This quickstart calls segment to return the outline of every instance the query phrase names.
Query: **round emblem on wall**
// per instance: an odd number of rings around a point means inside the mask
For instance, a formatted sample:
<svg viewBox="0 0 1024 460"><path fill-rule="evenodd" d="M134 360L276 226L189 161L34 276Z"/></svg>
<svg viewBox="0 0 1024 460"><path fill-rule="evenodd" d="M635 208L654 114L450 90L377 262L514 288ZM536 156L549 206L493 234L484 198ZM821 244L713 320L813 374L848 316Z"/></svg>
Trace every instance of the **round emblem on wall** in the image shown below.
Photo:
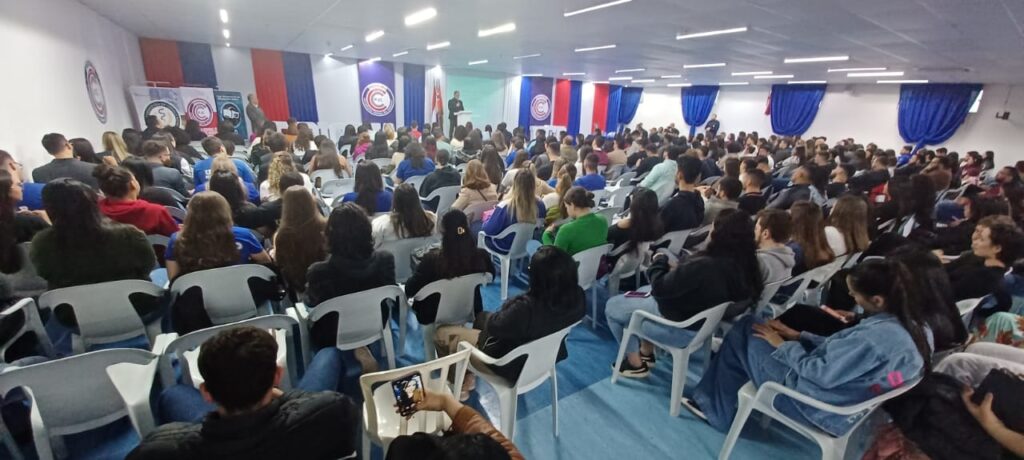
<svg viewBox="0 0 1024 460"><path fill-rule="evenodd" d="M206 99L192 99L188 104L186 111L189 119L197 122L201 126L206 126L212 123L214 114L214 110L211 104Z"/></svg>
<svg viewBox="0 0 1024 460"><path fill-rule="evenodd" d="M240 126L241 118L241 110L236 104L228 102L222 105L220 117L225 121L231 122L236 128Z"/></svg>
<svg viewBox="0 0 1024 460"><path fill-rule="evenodd" d="M151 115L156 116L162 126L167 127L173 126L180 127L181 116L177 108L169 102L160 100L150 102L145 108L144 113L144 118Z"/></svg>
<svg viewBox="0 0 1024 460"><path fill-rule="evenodd" d="M543 94L539 94L532 98L530 108L532 117L536 120L546 120L550 114L550 100L548 96Z"/></svg>
<svg viewBox="0 0 1024 460"><path fill-rule="evenodd" d="M364 88L361 94L361 102L364 110L372 116L381 117L388 115L394 110L395 104L395 98L391 89L385 85L380 83L371 83Z"/></svg>
<svg viewBox="0 0 1024 460"><path fill-rule="evenodd" d="M101 123L106 124L108 117L105 96L97 69L90 61L86 61L84 68L84 75L86 87L92 108L97 118Z"/></svg>

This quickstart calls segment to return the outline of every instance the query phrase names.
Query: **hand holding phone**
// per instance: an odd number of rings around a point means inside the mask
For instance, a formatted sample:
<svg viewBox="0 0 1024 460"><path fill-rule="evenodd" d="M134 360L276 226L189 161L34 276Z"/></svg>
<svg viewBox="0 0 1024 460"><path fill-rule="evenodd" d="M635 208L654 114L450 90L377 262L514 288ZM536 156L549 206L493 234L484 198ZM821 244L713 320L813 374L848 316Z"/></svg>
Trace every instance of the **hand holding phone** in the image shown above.
<svg viewBox="0 0 1024 460"><path fill-rule="evenodd" d="M424 399L424 389L421 374L417 372L390 382L396 399L396 404L400 415L408 417L417 411L416 405Z"/></svg>

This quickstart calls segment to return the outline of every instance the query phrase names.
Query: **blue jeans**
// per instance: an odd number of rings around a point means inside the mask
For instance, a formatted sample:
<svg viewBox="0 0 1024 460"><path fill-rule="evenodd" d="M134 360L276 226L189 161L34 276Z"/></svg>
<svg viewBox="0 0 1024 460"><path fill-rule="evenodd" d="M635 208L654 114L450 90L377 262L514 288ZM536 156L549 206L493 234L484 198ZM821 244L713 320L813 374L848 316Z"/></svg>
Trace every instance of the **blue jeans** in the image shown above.
<svg viewBox="0 0 1024 460"><path fill-rule="evenodd" d="M205 401L199 391L191 385L185 384L178 384L164 390L159 397L158 408L162 423L179 422L199 423L210 412L216 409L214 405ZM333 347L329 347L318 351L307 368L305 373L296 386L296 389L310 392L327 391L338 391L340 381L344 372L341 351Z"/></svg>
<svg viewBox="0 0 1024 460"><path fill-rule="evenodd" d="M752 315L739 320L726 336L717 354L705 371L694 392L693 398L707 416L709 424L720 431L725 432L729 430L738 409L738 391L750 380L757 387L768 381L784 383L786 374L791 368L771 357L776 348L764 340L753 336L752 327L756 318Z"/></svg>
<svg viewBox="0 0 1024 460"><path fill-rule="evenodd" d="M605 312L609 328L617 342L621 343L623 338L624 330L628 325L634 311L641 310L661 316L656 301L653 297L639 298L628 298L623 295L618 295L607 300ZM682 347L687 346L697 332L683 329L668 328L650 323L645 323L643 327L644 334L654 340L665 345ZM639 351L639 340L634 336L629 339L626 349L627 353L635 353ZM641 291L650 292L650 286L644 286Z"/></svg>

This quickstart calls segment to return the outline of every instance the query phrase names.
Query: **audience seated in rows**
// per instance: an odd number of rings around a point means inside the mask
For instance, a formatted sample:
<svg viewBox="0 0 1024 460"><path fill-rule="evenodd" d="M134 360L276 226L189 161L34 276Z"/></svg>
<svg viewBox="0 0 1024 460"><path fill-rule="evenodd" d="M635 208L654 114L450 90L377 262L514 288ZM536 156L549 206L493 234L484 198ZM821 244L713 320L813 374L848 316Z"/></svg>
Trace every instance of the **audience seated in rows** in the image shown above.
<svg viewBox="0 0 1024 460"><path fill-rule="evenodd" d="M392 206L392 192L385 190L380 168L373 162L365 161L358 164L354 181L355 191L344 194L342 202L353 202L362 208L364 212L370 215L389 212Z"/></svg>

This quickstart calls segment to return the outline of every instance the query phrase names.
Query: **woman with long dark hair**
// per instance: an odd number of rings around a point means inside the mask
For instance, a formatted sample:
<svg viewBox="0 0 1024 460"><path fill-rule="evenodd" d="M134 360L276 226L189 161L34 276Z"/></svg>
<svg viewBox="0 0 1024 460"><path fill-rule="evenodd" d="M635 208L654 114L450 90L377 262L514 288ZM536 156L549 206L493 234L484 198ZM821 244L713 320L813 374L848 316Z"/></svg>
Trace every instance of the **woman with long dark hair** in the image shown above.
<svg viewBox="0 0 1024 460"><path fill-rule="evenodd" d="M14 273L21 269L21 262L16 245L31 241L35 234L50 226L48 217L44 211L24 212L17 212L15 206L22 200L23 194L21 182L6 170L0 170L0 272L8 274Z"/></svg>
<svg viewBox="0 0 1024 460"><path fill-rule="evenodd" d="M487 145L481 150L480 160L483 164L486 173L491 184L499 186L505 173L505 163L499 155L497 150L492 145Z"/></svg>
<svg viewBox="0 0 1024 460"><path fill-rule="evenodd" d="M74 157L86 163L98 164L102 162L102 161L95 151L90 141L83 138L75 138L68 141L71 143Z"/></svg>
<svg viewBox="0 0 1024 460"><path fill-rule="evenodd" d="M753 221L747 213L737 210L723 210L715 219L706 249L688 257L673 269L664 253L655 254L647 274L652 283L648 287L651 297L627 297L620 295L608 300L606 312L609 328L619 343L634 311L641 310L660 315L672 321L683 321L725 302L743 302L758 298L764 286L757 256ZM612 370L626 377L641 378L647 376L654 361L653 346L633 338L627 346L627 354L620 368ZM664 338L665 343L686 344L697 331L674 331Z"/></svg>
<svg viewBox="0 0 1024 460"><path fill-rule="evenodd" d="M389 145L388 136L384 131L377 131L374 136L373 144L366 153L366 159L384 159L391 158L394 152Z"/></svg>
<svg viewBox="0 0 1024 460"><path fill-rule="evenodd" d="M657 193L649 189L639 187L632 192L628 216L620 220L608 228L606 240L616 248L627 245L625 252L637 252L641 243L655 241L664 234L663 225L660 218ZM610 264L614 265L615 260L609 260Z"/></svg>
<svg viewBox="0 0 1024 460"><path fill-rule="evenodd" d="M382 243L402 239L424 237L434 234L436 225L436 215L432 212L424 210L418 193L412 185L402 184L395 189L392 202L392 208L389 214L376 217L372 222L373 234L375 244L378 248Z"/></svg>
<svg viewBox="0 0 1024 460"><path fill-rule="evenodd" d="M844 195L837 200L830 213L827 220L828 224L825 228L825 235L832 252L837 256L860 253L867 249L870 242L868 226L869 220L869 207L864 197L857 195Z"/></svg>
<svg viewBox="0 0 1024 460"><path fill-rule="evenodd" d="M344 129L342 136L338 140L336 145L338 149L343 150L347 148L351 155L355 147L355 144L358 138L355 126L351 124L347 124Z"/></svg>
<svg viewBox="0 0 1024 460"><path fill-rule="evenodd" d="M271 263L271 259L264 249L261 242L249 229L234 226L230 207L226 199L218 193L210 191L197 194L189 202L187 216L181 230L170 237L165 254L168 278L173 282L178 276L197 271L253 262L261 264Z"/></svg>
<svg viewBox="0 0 1024 460"><path fill-rule="evenodd" d="M311 265L326 258L326 242L324 234L326 223L312 195L303 187L292 186L285 190L281 199L282 209L280 225L274 237L274 249L272 255L289 287L299 294L306 290L306 274Z"/></svg>
<svg viewBox="0 0 1024 460"><path fill-rule="evenodd" d="M259 231L263 234L269 236L277 221L280 217L280 207L270 207L275 203L271 202L264 206L257 206L248 201L245 185L234 172L227 170L215 170L212 174L206 185L210 191L215 192L224 197L228 204L233 222L237 226ZM286 185L297 185L289 184L287 180L283 180Z"/></svg>
<svg viewBox="0 0 1024 460"><path fill-rule="evenodd" d="M384 189L383 179L379 168L375 163L368 161L359 162L356 170L354 187L355 191L345 194L342 202L353 202L361 206L368 215L379 213L389 212L392 205L392 193Z"/></svg>
<svg viewBox="0 0 1024 460"><path fill-rule="evenodd" d="M891 260L868 260L853 268L846 280L855 300L870 315L856 325L835 333L826 338L794 330L775 320L760 324L753 315L739 320L726 336L718 353L705 372L694 392L693 401L685 400L684 405L721 432L728 431L736 414L738 390L749 382L758 387L767 382L776 382L811 398L836 406L852 406L915 381L930 370L931 353L921 293L911 273L902 261ZM821 411L786 398L778 398L774 407L789 418L837 436L846 434L860 418Z"/></svg>
<svg viewBox="0 0 1024 460"><path fill-rule="evenodd" d="M405 147L404 151L406 158L399 163L395 175L399 183L404 182L410 178L416 176L426 176L435 170L435 164L431 159L427 158L422 145L418 143L412 143Z"/></svg>
<svg viewBox="0 0 1024 460"><path fill-rule="evenodd" d="M487 273L494 274L494 267L487 252L477 246L476 237L471 233L467 217L461 210L451 210L442 217L440 226L442 238L441 247L432 249L424 254L416 268L415 273L406 281L405 290L408 297L412 299L421 288L435 281L454 278L475 273ZM439 298L435 295L414 303L412 308L421 324L432 324L436 316ZM479 288L476 289L474 308L478 314L483 308Z"/></svg>
<svg viewBox="0 0 1024 460"><path fill-rule="evenodd" d="M790 209L793 225L792 241L788 244L793 250L797 261L792 272L794 276L809 270L827 264L836 258L829 244L825 232L825 224L821 208L809 201L800 201L793 204Z"/></svg>

